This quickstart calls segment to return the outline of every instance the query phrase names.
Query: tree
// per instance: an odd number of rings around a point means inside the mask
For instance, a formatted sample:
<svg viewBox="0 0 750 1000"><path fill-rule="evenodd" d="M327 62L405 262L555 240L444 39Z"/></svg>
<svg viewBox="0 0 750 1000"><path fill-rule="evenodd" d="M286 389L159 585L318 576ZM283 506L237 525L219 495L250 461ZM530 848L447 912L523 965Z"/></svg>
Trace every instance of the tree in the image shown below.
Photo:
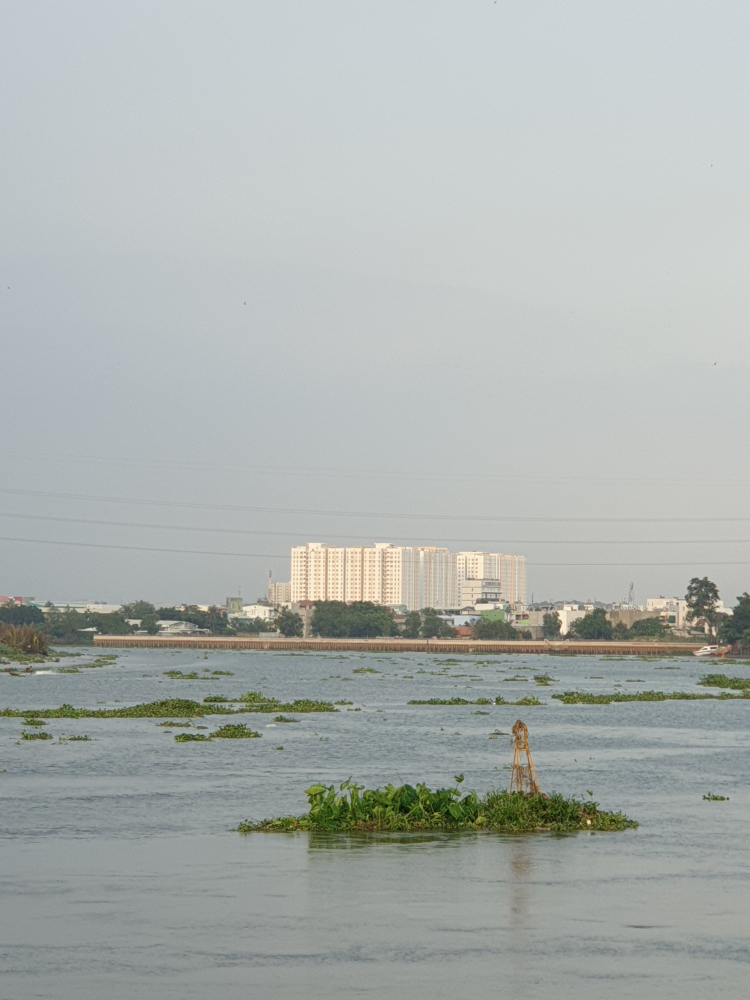
<svg viewBox="0 0 750 1000"><path fill-rule="evenodd" d="M350 604L340 601L320 601L316 603L312 621L312 634L324 637L371 637L396 635L398 631L391 611L385 607L371 602L354 602Z"/></svg>
<svg viewBox="0 0 750 1000"><path fill-rule="evenodd" d="M543 614L543 636L550 639L559 638L561 633L561 619L557 611Z"/></svg>
<svg viewBox="0 0 750 1000"><path fill-rule="evenodd" d="M689 609L687 617L688 621L692 621L697 625L702 625L709 635L715 637L720 623L723 617L716 609L719 602L719 592L717 586L706 577L702 578L691 578L685 598Z"/></svg>
<svg viewBox="0 0 750 1000"><path fill-rule="evenodd" d="M259 617L252 619L232 618L232 626L236 632L242 634L256 634L267 631L271 631L274 623Z"/></svg>
<svg viewBox="0 0 750 1000"><path fill-rule="evenodd" d="M415 639L419 637L422 623L421 614L417 611L411 611L406 615L402 634L405 638Z"/></svg>
<svg viewBox="0 0 750 1000"><path fill-rule="evenodd" d="M431 608L425 608L420 631L423 638L451 638L457 635L456 630L439 617L435 609Z"/></svg>
<svg viewBox="0 0 750 1000"><path fill-rule="evenodd" d="M657 617L652 617L641 619L634 622L629 631L632 638L649 637L662 638L668 630L664 623Z"/></svg>
<svg viewBox="0 0 750 1000"><path fill-rule="evenodd" d="M38 625L44 623L45 619L45 615L41 609L34 605L20 605L13 603L8 603L0 606L0 622L12 625Z"/></svg>
<svg viewBox="0 0 750 1000"><path fill-rule="evenodd" d="M121 609L122 616L127 619L131 619L142 620L145 615L155 614L156 610L155 606L149 602L142 600L138 600L130 604L123 605Z"/></svg>
<svg viewBox="0 0 750 1000"><path fill-rule="evenodd" d="M113 635L128 635L133 631L121 613L105 614L98 612L80 612L66 607L65 611L51 610L45 614L44 630L55 644L81 645L91 643L95 633ZM95 632L85 631L93 628Z"/></svg>
<svg viewBox="0 0 750 1000"><path fill-rule="evenodd" d="M624 622L618 620L613 627L612 632L612 639L619 641L624 641L630 639L630 630Z"/></svg>
<svg viewBox="0 0 750 1000"><path fill-rule="evenodd" d="M199 610L194 604L179 609L175 607L161 608L158 613L160 620L188 621L217 635L231 635L235 634L227 616L226 608L212 606L206 611Z"/></svg>
<svg viewBox="0 0 750 1000"><path fill-rule="evenodd" d="M611 639L613 632L612 626L606 616L604 608L596 608L582 618L574 621L571 628L577 638L586 640Z"/></svg>
<svg viewBox="0 0 750 1000"><path fill-rule="evenodd" d="M155 611L143 614L140 620L140 628L149 634L154 635L158 633L159 629L158 620L159 622L159 617Z"/></svg>
<svg viewBox="0 0 750 1000"><path fill-rule="evenodd" d="M720 641L733 643L740 642L744 645L748 645L745 635L750 629L750 594L745 592L737 597L737 604L733 607L733 615L724 617L719 630Z"/></svg>
<svg viewBox="0 0 750 1000"><path fill-rule="evenodd" d="M299 613L293 612L289 609L283 609L274 621L279 632L286 637L302 637L304 630L304 625L302 617Z"/></svg>
<svg viewBox="0 0 750 1000"><path fill-rule="evenodd" d="M515 628L509 624L501 620L493 620L481 618L474 623L473 627L474 637L480 640L512 640L518 638L518 634Z"/></svg>

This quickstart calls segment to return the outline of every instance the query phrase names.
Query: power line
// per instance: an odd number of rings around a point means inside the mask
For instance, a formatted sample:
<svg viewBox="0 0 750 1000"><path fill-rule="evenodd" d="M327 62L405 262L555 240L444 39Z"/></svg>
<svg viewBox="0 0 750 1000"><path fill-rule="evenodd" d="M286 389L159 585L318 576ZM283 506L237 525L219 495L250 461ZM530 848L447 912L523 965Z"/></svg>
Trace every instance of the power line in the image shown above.
<svg viewBox="0 0 750 1000"><path fill-rule="evenodd" d="M732 517L651 517L644 518L622 517L528 517L473 515L418 514L350 511L199 503L195 502L138 499L92 495L0 488L0 493L12 495L33 496L101 502L214 510L263 513L273 513L366 518L380 518L400 520L422 520L533 523L708 523L750 522L750 516Z"/></svg>
<svg viewBox="0 0 750 1000"><path fill-rule="evenodd" d="M218 556L229 557L288 559L288 554L281 555L277 554L259 553L229 552L202 550L180 549L100 543L95 543L22 538L0 536L0 541L63 546L82 547L98 549L106 549L127 550L147 552Z"/></svg>
<svg viewBox="0 0 750 1000"><path fill-rule="evenodd" d="M64 517L48 515L38 515L14 512L0 512L0 517L75 524L205 533L270 536L287 538L300 532L194 526L166 524L146 524L138 522L121 522L97 519ZM534 544L543 545L587 545L610 544L618 545L729 544L750 544L750 539L567 539L492 539L438 538L430 537L430 542L458 542L497 545L503 544L524 545ZM318 532L326 538L340 539L373 540L372 535L333 534L326 532ZM399 534L395 537L412 542L424 541L425 536L407 538Z"/></svg>
<svg viewBox="0 0 750 1000"><path fill-rule="evenodd" d="M569 475L542 475L461 473L364 469L348 469L317 467L312 469L289 466L245 465L235 462L179 461L160 459L131 459L96 456L65 455L37 452L49 460L90 465L119 465L129 467L197 470L202 469L228 469L266 475L288 475L321 478L367 478L430 481L464 482L468 479L478 482L577 482L622 484L629 483L733 485L747 486L750 482L749 478L710 479L706 478L698 480L695 476L673 477L632 477Z"/></svg>
<svg viewBox="0 0 750 1000"><path fill-rule="evenodd" d="M288 559L288 555L262 553L228 552L123 545L22 538L0 536L0 541L18 543L122 550L161 553L218 556L224 557ZM583 562L532 563L533 567L663 567L728 566L732 565L743 566L750 566L750 561L692 561L686 562Z"/></svg>

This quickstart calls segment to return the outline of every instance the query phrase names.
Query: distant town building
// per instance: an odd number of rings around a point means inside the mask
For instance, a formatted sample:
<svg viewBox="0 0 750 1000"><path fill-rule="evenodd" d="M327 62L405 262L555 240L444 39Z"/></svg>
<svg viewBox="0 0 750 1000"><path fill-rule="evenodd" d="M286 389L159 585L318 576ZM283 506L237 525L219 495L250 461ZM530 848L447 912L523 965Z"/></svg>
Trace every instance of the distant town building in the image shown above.
<svg viewBox="0 0 750 1000"><path fill-rule="evenodd" d="M286 605L291 603L291 582L275 582L269 578L268 589L268 599L270 604L275 605Z"/></svg>
<svg viewBox="0 0 750 1000"><path fill-rule="evenodd" d="M208 634L209 630L200 628L193 623L184 621L166 620L159 620L157 623L159 630L158 635L165 636L171 636Z"/></svg>
<svg viewBox="0 0 750 1000"><path fill-rule="evenodd" d="M472 578L465 578L460 585L460 607L473 606L479 603L493 603L502 601L502 589L500 581L496 579Z"/></svg>
<svg viewBox="0 0 750 1000"><path fill-rule="evenodd" d="M647 598L645 608L648 613L646 617L659 617L663 623L678 631L684 631L696 627L696 622L687 619L689 610L686 600L675 597L669 598L660 597L656 598ZM723 601L719 601L716 607L717 612L722 615L733 615L732 609L723 606Z"/></svg>
<svg viewBox="0 0 750 1000"><path fill-rule="evenodd" d="M73 601L71 602L48 602L44 603L36 602L29 602L40 608L45 613L56 612L75 611L81 613L91 613L110 614L122 611L122 605L118 604L109 604L101 602L87 601Z"/></svg>
<svg viewBox="0 0 750 1000"><path fill-rule="evenodd" d="M259 618L265 621L270 621L277 617L278 612L274 607L269 604L263 603L255 603L242 606L239 612L229 613L227 618L236 619L243 619L254 620Z"/></svg>
<svg viewBox="0 0 750 1000"><path fill-rule="evenodd" d="M457 552L457 575L459 587L465 578L500 580L502 599L510 604L526 603L526 561L524 556L474 551Z"/></svg>
<svg viewBox="0 0 750 1000"><path fill-rule="evenodd" d="M495 553L457 553L441 547L427 546L399 546L388 543L376 543L371 546L342 547L314 542L291 548L291 601L365 601L413 610L431 607L442 609L458 607L470 602L462 601L461 586L465 580L490 580L492 591L497 600L503 599L514 603L525 600L525 557ZM474 587L481 594L483 589Z"/></svg>
<svg viewBox="0 0 750 1000"><path fill-rule="evenodd" d="M226 602L226 606L227 614L229 615L241 613L243 605L243 601L241 596L237 596L233 597L227 597Z"/></svg>
<svg viewBox="0 0 750 1000"><path fill-rule="evenodd" d="M565 604L561 607L554 608L560 619L561 625L561 635L566 635L570 630L572 623L582 618L587 614L594 610L594 604Z"/></svg>

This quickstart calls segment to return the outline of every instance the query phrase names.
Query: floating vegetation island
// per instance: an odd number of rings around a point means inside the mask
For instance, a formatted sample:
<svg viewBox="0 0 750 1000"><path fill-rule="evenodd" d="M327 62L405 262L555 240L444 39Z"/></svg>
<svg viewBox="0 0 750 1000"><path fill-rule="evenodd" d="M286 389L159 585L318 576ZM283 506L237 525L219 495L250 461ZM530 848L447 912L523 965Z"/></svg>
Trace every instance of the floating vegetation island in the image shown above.
<svg viewBox="0 0 750 1000"><path fill-rule="evenodd" d="M474 790L462 796L457 786L464 778L460 774L454 787L432 790L423 784L393 786L370 790L349 780L341 784L337 793L333 785L315 784L306 790L309 808L306 814L253 822L246 820L236 828L240 833L296 831L393 832L457 831L466 830L511 833L587 831L616 831L637 827L638 823L620 813L601 811L594 800L584 801L555 793L546 795L491 790L481 797Z"/></svg>
<svg viewBox="0 0 750 1000"><path fill-rule="evenodd" d="M702 677L698 683L702 686L713 687L736 690L746 692L750 697L750 678L728 677L723 674L710 674Z"/></svg>
<svg viewBox="0 0 750 1000"><path fill-rule="evenodd" d="M612 703L627 702L658 702L674 700L678 701L691 700L732 700L750 698L750 687L742 694L732 694L727 692L717 695L692 692L676 692L644 691L631 693L617 692L602 694L593 694L588 692L572 691L552 695L552 698L569 705L576 704L604 705Z"/></svg>
<svg viewBox="0 0 750 1000"><path fill-rule="evenodd" d="M481 697L475 700L467 700L460 697L454 697L445 699L437 698L432 698L424 700L411 700L406 704L413 705L499 705L522 706L537 706L542 704L537 697L533 695L529 695L516 701L507 701L499 696L495 698Z"/></svg>
<svg viewBox="0 0 750 1000"><path fill-rule="evenodd" d="M238 739L261 738L261 734L248 728L245 724L226 724L208 735L193 733L180 733L174 737L176 742L208 741L215 739Z"/></svg>
<svg viewBox="0 0 750 1000"><path fill-rule="evenodd" d="M233 702L235 708L226 704L202 703L185 699L170 699L120 708L102 709L76 708L68 704L52 709L24 709L6 708L0 711L0 717L67 718L163 718L175 716L189 718L215 714L225 715L249 713L277 713L286 712L303 713L334 712L338 710L329 702L298 699L288 703L269 698L257 692L249 692Z"/></svg>

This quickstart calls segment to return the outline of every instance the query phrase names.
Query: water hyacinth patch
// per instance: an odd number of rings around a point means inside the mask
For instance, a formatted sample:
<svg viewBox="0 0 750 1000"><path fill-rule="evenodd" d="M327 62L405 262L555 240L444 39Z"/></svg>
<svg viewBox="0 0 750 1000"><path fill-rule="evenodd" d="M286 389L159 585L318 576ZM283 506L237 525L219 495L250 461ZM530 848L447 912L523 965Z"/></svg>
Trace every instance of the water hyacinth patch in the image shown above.
<svg viewBox="0 0 750 1000"><path fill-rule="evenodd" d="M728 677L723 674L710 674L702 677L698 682L699 685L750 692L750 678Z"/></svg>
<svg viewBox="0 0 750 1000"><path fill-rule="evenodd" d="M750 690L745 694L736 694L724 693L720 695L703 694L688 692L670 692L648 691L632 693L615 692L608 694L592 694L587 692L569 691L561 694L553 694L551 698L559 700L565 704L581 704L602 705L625 702L657 702L673 700L730 700L746 698L750 697Z"/></svg>
<svg viewBox="0 0 750 1000"><path fill-rule="evenodd" d="M261 734L258 732L250 730L246 725L242 724L227 724L210 734L210 738L233 739L260 738Z"/></svg>
<svg viewBox="0 0 750 1000"><path fill-rule="evenodd" d="M306 789L309 807L307 814L252 822L245 820L236 830L243 833L300 830L329 830L346 832L464 830L522 833L538 831L615 831L638 826L637 822L620 813L600 811L596 802L567 798L559 794L525 796L519 793L491 790L480 798L474 790L463 796L458 787L464 776L458 775L454 787L432 790L423 784L393 786L371 790L350 780L342 782L337 793L333 785L315 784Z"/></svg>
<svg viewBox="0 0 750 1000"><path fill-rule="evenodd" d="M6 708L0 711L0 717L79 718L153 718L177 716L184 718L191 718L214 714L225 715L251 713L291 712L302 713L335 712L336 708L329 702L300 699L285 703L259 696L262 700L243 696L231 707L227 704L200 703L186 699L171 699L113 709L98 709L76 708L66 703L56 709L20 709ZM250 692L254 697L257 692Z"/></svg>
<svg viewBox="0 0 750 1000"><path fill-rule="evenodd" d="M40 731L39 732L23 730L21 734L21 740L51 740L53 737L48 733Z"/></svg>

